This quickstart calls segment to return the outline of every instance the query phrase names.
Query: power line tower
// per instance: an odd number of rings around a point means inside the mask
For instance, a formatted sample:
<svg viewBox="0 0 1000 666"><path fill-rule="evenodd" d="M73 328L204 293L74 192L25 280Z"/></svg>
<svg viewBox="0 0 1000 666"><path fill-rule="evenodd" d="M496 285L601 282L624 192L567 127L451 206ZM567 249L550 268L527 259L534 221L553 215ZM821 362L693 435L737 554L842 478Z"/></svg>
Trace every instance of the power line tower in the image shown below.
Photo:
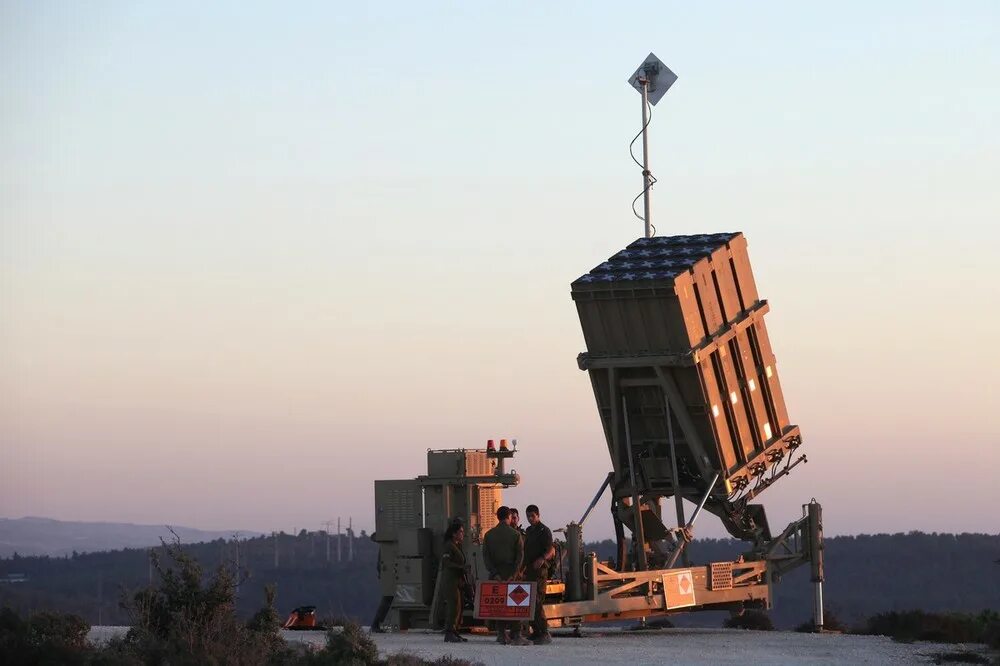
<svg viewBox="0 0 1000 666"><path fill-rule="evenodd" d="M331 527L334 521L328 520L321 523L325 528L326 538L326 562L329 564L331 560Z"/></svg>
<svg viewBox="0 0 1000 666"><path fill-rule="evenodd" d="M242 576L240 566L240 533L237 531L232 534L235 547L235 572L236 576L235 589L235 597L238 601L240 593L240 587Z"/></svg>

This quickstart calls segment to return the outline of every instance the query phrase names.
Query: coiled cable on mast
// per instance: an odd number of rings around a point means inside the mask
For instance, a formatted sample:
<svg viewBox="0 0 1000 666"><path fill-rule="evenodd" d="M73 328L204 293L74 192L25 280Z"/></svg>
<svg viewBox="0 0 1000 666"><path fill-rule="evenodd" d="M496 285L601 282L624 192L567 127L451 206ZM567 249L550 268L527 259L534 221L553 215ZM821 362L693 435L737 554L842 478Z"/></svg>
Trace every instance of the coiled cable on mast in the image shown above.
<svg viewBox="0 0 1000 666"><path fill-rule="evenodd" d="M647 100L646 104L647 110L647 118L645 123L629 144L629 150L630 156L633 160L640 168L646 180L646 185L642 191L634 198L631 205L633 214L637 218L645 223L646 219L636 211L635 205L652 187L658 181L651 171L646 170L643 164L638 160L634 154L634 144L640 138L651 122L652 118L652 107ZM655 236L656 232L655 224L650 223L651 231L651 235Z"/></svg>

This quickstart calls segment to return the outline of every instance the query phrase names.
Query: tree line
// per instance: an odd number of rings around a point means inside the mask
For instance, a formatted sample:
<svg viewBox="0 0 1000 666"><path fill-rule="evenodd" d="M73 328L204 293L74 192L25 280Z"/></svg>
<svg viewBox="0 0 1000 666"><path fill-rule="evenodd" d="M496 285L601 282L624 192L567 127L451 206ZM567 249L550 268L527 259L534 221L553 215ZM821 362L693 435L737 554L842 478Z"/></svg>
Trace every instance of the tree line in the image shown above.
<svg viewBox="0 0 1000 666"><path fill-rule="evenodd" d="M1000 607L1000 535L909 533L829 537L825 540L826 606L845 622L856 622L881 612L921 609L934 612L977 612ZM220 565L230 568L240 582L235 593L235 612L246 619L265 604L264 585L274 585L277 611L286 614L299 605L316 605L320 616L353 618L368 623L378 603L377 546L364 533L341 542L341 561L336 561L335 535L304 530L298 533L245 539L231 539L184 545L182 550L207 568ZM10 574L24 574L25 581L0 583L0 604L26 614L44 610L76 614L91 624L127 624L129 620L119 603L123 595L151 584L150 549L127 549L58 557L13 557L0 559L0 580L12 580ZM774 589L774 608L770 614L777 628L792 628L811 617L813 602L808 570L804 567L786 576ZM691 561L697 564L734 559L747 548L745 543L724 539L700 539L691 544ZM677 625L718 627L722 620L711 613L695 613L675 619ZM614 543L605 541L587 544L585 549L606 558L614 557Z"/></svg>

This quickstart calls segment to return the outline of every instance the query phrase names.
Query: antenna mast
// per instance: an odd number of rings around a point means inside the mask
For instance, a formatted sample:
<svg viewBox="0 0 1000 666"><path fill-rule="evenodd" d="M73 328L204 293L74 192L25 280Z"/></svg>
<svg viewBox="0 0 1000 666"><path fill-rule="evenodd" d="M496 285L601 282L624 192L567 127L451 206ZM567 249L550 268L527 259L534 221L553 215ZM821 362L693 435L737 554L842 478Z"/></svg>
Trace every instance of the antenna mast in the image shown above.
<svg viewBox="0 0 1000 666"><path fill-rule="evenodd" d="M646 238L652 237L653 229L650 210L650 190L655 181L649 167L648 130L650 105L655 105L678 78L669 68L651 52L627 82L641 93L642 115L642 125L641 130L643 154L642 159L644 234Z"/></svg>

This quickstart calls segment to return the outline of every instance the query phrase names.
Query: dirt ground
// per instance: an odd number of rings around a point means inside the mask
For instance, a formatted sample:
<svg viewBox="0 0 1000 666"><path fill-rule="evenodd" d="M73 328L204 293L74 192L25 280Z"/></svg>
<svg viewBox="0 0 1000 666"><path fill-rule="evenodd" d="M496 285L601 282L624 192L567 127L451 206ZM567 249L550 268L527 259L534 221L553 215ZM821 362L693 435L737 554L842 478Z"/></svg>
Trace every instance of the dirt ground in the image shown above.
<svg viewBox="0 0 1000 666"><path fill-rule="evenodd" d="M381 655L404 653L432 659L451 655L490 666L552 664L580 665L593 663L639 666L670 663L699 665L730 664L751 665L780 664L932 664L936 654L968 650L986 654L983 645L945 645L925 642L899 643L885 637L827 634L822 635L787 632L764 632L733 629L693 629L675 628L654 631L632 632L599 629L583 630L579 638L566 633L555 633L553 643L546 646L501 646L490 635L467 635L469 642L462 644L444 643L441 633L423 631L377 634L373 635ZM320 646L326 642L325 633L284 631L285 640ZM99 642L124 633L128 627L93 627L90 634L91 641Z"/></svg>
<svg viewBox="0 0 1000 666"><path fill-rule="evenodd" d="M635 666L672 663L683 664L740 664L744 666L766 664L933 664L933 655L963 649L983 651L983 646L962 646L927 643L899 643L885 637L714 629L676 629L642 632L584 630L581 637L556 634L551 646L500 646L492 636L467 635L469 642L464 644L443 643L442 634L422 632L390 633L374 635L381 654L408 653L427 658L449 655L492 666L524 664L628 664ZM321 636L298 636L288 640L324 641Z"/></svg>

